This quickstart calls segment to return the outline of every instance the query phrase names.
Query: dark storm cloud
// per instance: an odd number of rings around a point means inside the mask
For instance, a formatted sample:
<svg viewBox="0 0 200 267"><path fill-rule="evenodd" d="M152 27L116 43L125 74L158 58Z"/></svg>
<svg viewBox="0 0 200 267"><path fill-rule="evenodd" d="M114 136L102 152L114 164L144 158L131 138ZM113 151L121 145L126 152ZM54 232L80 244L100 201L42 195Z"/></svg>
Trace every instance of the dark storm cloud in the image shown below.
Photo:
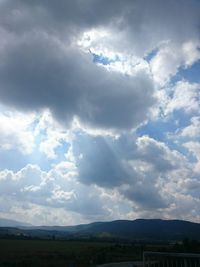
<svg viewBox="0 0 200 267"><path fill-rule="evenodd" d="M81 27L86 25L93 26L98 24L102 24L106 23L114 17L118 17L126 12L130 12L130 8L135 8L135 4L138 5L138 1L126 0L112 0L108 1L104 0L79 0L69 1L61 0L57 2L53 0L42 0L44 1L37 0L33 1L19 0L13 1L11 0L2 1L2 6L7 13L14 10L22 10L38 13L39 16L43 10L45 16L44 19L49 19L57 23L70 22L74 25L78 25Z"/></svg>
<svg viewBox="0 0 200 267"><path fill-rule="evenodd" d="M15 1L10 0L1 2L0 19L1 25L7 30L18 34L22 34L31 29L38 30L42 30L60 37L61 38L72 38L81 31L101 26L112 24L114 20L122 16L124 12L125 7L123 2L115 2L114 6L112 1L89 0L85 1L81 0L69 1L62 0L58 1L50 0L38 1L40 0L33 1L17 0Z"/></svg>
<svg viewBox="0 0 200 267"><path fill-rule="evenodd" d="M110 72L93 64L91 57L71 47L67 47L62 43L45 33L37 32L30 32L20 39L14 38L7 43L5 48L1 52L0 77L0 82L1 88L0 93L1 101L12 106L22 109L29 110L36 110L44 108L49 108L53 113L57 119L65 123L70 122L74 116L78 116L81 120L87 124L103 128L129 128L136 125L146 118L147 111L155 101L152 95L153 91L153 87L152 82L148 75L143 73L138 73L137 77L128 77L122 74L115 72Z"/></svg>
<svg viewBox="0 0 200 267"><path fill-rule="evenodd" d="M0 17L0 22L2 27L13 33L21 34L28 32L32 29L45 31L61 38L73 38L76 34L88 29L98 28L102 26L113 30L114 37L109 40L112 46L120 48L124 51L128 50L132 53L137 52L143 56L145 52L149 52L154 48L164 41L182 42L186 41L190 38L195 38L199 36L200 11L200 5L199 1L193 0L189 1L181 0L175 1L171 0L167 1L157 0L148 1L142 0L86 0L88 1L80 0L68 1L60 0L60 1L46 0L42 1L9 0L1 2Z"/></svg>
<svg viewBox="0 0 200 267"><path fill-rule="evenodd" d="M181 0L176 2L172 1L165 3L161 1L119 1L90 0L86 1L79 0L73 1L31 1L18 0L14 1L1 1L0 24L1 38L0 55L1 59L0 68L0 96L1 102L24 110L37 110L45 108L49 108L56 118L65 123L70 123L74 117L78 117L81 121L90 126L111 129L129 129L136 126L147 118L149 110L155 102L153 95L154 91L153 84L148 74L143 69L132 78L115 72L109 72L102 68L93 64L91 56L80 51L74 43L77 37L86 30L102 27L111 30L114 38L107 40L108 46L126 51L131 51L142 55L162 42L173 38L176 42L196 33L197 13L197 3L191 0L191 6ZM182 17L186 14L188 9L193 16L189 15L184 23L184 27L177 31L183 21Z"/></svg>
<svg viewBox="0 0 200 267"><path fill-rule="evenodd" d="M157 47L163 42L173 43L171 44L179 45L192 39L197 39L199 36L200 14L200 2L193 0L189 1L181 0L175 1L171 0L167 1L157 0L148 1L142 0L136 1L126 1L125 6L129 6L121 20L122 21L120 31L120 32L125 38L116 44L122 51L125 46L127 50L134 52L142 57L146 53L151 51Z"/></svg>

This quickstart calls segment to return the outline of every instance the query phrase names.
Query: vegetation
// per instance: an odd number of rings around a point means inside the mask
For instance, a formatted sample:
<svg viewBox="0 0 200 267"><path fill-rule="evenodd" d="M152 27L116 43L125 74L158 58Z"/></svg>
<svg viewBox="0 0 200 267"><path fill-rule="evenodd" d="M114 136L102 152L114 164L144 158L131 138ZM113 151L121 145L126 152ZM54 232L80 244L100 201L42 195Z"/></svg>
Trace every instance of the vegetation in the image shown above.
<svg viewBox="0 0 200 267"><path fill-rule="evenodd" d="M134 221L117 221L67 227L28 227L0 227L0 267L17 267L34 266L38 267L43 266L60 267L64 266L77 267L95 266L109 262L135 261L142 260L143 251L177 252L194 253L200 253L200 225L188 222L178 221L146 220L136 220ZM193 240L194 236L198 241Z"/></svg>
<svg viewBox="0 0 200 267"><path fill-rule="evenodd" d="M0 239L0 267L30 267L35 266L39 267L41 266L54 267L52 266L60 267L64 266L77 267L94 266L108 262L115 262L128 261L141 260L142 258L143 251L148 250L152 251L175 252L187 252L200 253L200 242L186 239L182 242L172 244L170 243L153 243L149 244L128 242L111 242L103 241L99 242L93 241L60 240L24 239L13 239Z"/></svg>

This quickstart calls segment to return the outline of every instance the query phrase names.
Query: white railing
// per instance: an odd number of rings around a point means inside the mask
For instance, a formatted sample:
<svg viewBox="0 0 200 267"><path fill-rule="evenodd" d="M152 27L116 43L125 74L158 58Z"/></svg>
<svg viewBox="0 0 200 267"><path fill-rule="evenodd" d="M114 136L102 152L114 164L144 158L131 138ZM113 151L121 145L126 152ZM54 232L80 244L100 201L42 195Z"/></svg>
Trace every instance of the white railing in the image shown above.
<svg viewBox="0 0 200 267"><path fill-rule="evenodd" d="M180 253L172 253L152 252L144 252L143 255L143 267L200 267L200 254Z"/></svg>

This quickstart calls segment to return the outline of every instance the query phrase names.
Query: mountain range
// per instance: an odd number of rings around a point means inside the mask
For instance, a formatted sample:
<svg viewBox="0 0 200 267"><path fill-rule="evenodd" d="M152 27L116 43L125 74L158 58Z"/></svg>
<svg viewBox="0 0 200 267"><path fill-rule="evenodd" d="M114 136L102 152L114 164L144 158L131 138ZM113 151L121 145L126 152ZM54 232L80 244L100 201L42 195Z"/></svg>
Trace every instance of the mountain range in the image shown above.
<svg viewBox="0 0 200 267"><path fill-rule="evenodd" d="M182 240L185 238L200 240L200 224L186 221L176 220L147 219L125 220L119 220L108 222L96 222L92 223L73 226L34 226L25 223L9 220L4 219L0 219L0 235L4 234L11 235L23 235L33 237L48 237L53 236L57 238L88 238L111 239L117 239L136 240L141 241L178 240Z"/></svg>
<svg viewBox="0 0 200 267"><path fill-rule="evenodd" d="M25 227L27 226L28 227L32 225L27 223L16 221L17 220L13 220L2 218L0 218L0 227L22 227L26 226Z"/></svg>

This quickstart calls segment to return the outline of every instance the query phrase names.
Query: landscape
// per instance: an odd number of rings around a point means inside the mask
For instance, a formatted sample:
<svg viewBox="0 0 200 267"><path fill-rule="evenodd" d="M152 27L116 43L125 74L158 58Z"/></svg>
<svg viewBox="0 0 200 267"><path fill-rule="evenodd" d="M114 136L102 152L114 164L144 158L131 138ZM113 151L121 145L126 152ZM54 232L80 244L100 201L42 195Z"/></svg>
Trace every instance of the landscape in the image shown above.
<svg viewBox="0 0 200 267"><path fill-rule="evenodd" d="M200 267L200 0L0 0L0 267Z"/></svg>
<svg viewBox="0 0 200 267"><path fill-rule="evenodd" d="M148 251L156 252L191 253L200 253L200 224L176 220L157 220L159 219L150 220L138 219L133 221L123 220L108 222L97 222L88 224L73 226L33 226L10 220L2 219L0 222L0 245L1 249L0 254L0 266L78 266L95 266L108 263L133 262L142 262L143 258L143 252Z"/></svg>

